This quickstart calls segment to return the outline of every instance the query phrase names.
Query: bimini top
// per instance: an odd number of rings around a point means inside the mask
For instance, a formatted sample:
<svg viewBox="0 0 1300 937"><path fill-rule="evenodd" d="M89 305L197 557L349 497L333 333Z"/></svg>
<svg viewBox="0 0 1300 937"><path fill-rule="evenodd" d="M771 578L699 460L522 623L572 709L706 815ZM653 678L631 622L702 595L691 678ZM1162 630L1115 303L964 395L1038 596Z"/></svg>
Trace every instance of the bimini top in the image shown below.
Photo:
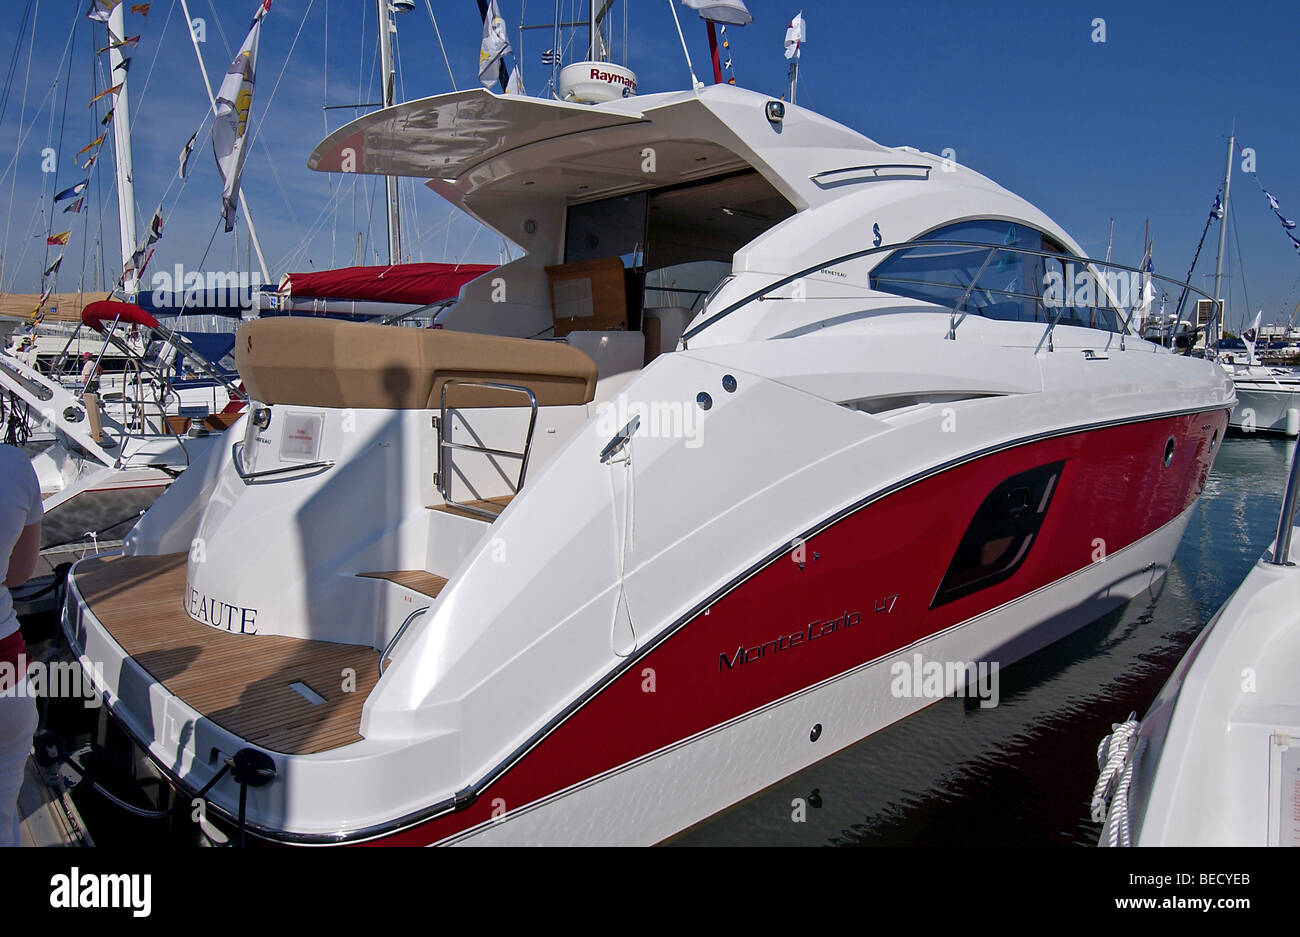
<svg viewBox="0 0 1300 937"><path fill-rule="evenodd" d="M454 178L474 165L510 149L551 138L637 122L643 119L638 113L621 114L577 104L517 96L499 96L480 88L415 100L386 108L355 120L332 133L316 147L306 163L310 169L326 172L353 172L428 178Z"/></svg>

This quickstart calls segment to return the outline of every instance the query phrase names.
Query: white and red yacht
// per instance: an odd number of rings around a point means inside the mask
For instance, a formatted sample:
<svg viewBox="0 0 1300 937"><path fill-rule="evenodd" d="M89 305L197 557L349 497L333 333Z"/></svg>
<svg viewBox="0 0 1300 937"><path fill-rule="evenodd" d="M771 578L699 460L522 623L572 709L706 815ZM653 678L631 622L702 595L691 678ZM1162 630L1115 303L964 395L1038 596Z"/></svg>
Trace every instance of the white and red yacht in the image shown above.
<svg viewBox="0 0 1300 937"><path fill-rule="evenodd" d="M104 739L146 754L129 762L138 779L164 779L188 819L193 796L205 800L208 827L283 843L656 843L934 701L932 695L895 693L890 666L916 657L945 666L945 692L960 691L967 664L1011 662L1148 590L1170 564L1235 402L1230 378L1213 363L1173 354L1132 334L1116 286L1044 212L970 169L906 147L888 148L813 111L721 84L586 106L466 90L380 110L335 132L310 157L314 169L412 176L526 250L525 256L468 284L430 331L301 319L247 321L236 338L236 362L253 404L216 451L181 475L133 529L122 555L83 559L70 574L63 629L107 700Z"/></svg>

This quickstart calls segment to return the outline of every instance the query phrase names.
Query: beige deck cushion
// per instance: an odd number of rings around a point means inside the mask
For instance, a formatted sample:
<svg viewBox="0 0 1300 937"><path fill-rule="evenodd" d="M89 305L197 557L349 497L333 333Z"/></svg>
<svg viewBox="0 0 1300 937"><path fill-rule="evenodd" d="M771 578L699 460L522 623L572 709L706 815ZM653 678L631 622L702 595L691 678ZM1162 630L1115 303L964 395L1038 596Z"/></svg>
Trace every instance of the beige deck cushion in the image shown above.
<svg viewBox="0 0 1300 937"><path fill-rule="evenodd" d="M235 343L236 367L251 397L263 403L300 405L339 409L427 409L439 407L442 384L453 379L497 382L525 386L532 390L541 406L580 405L592 401L597 377L597 366L590 357L567 344L451 331L362 324L315 318L274 317L249 321L240 326ZM447 395L449 407L523 406L528 402L522 394L452 386Z"/></svg>

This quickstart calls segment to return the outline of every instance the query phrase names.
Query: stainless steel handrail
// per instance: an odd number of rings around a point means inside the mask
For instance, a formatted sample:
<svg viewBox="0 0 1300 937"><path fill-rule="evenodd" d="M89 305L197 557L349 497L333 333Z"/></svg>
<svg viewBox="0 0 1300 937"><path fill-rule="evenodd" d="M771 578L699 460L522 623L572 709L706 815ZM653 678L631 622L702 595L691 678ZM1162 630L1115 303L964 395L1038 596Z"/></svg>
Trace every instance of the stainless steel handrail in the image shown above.
<svg viewBox="0 0 1300 937"><path fill-rule="evenodd" d="M1293 565L1289 559L1300 491L1300 443L1293 452L1291 468L1283 499L1277 533L1274 555L1271 561L1273 565L1284 566Z"/></svg>
<svg viewBox="0 0 1300 937"><path fill-rule="evenodd" d="M231 450L232 464L240 478L246 483L252 480L303 471L321 471L333 467L336 463L333 459L294 465L258 472L246 472L243 467L241 455L243 448L243 440L233 443Z"/></svg>
<svg viewBox="0 0 1300 937"><path fill-rule="evenodd" d="M385 661L389 656L391 651L411 624L419 617L428 611L431 606L426 606L411 612L384 648L379 657L378 664L379 673L382 677L385 670Z"/></svg>
<svg viewBox="0 0 1300 937"><path fill-rule="evenodd" d="M495 520L496 514L456 500L451 495L451 478L449 451L458 449L507 458L516 458L521 460L520 468L515 487L516 492L522 488L525 479L538 411L537 397L532 390L523 386L497 382L451 379L444 382L440 390L440 414L438 424L437 481L438 492L446 504L490 520ZM448 419L447 388L453 385L486 388L522 394L528 398L531 413L523 450L518 452L455 442L450 439L451 427Z"/></svg>

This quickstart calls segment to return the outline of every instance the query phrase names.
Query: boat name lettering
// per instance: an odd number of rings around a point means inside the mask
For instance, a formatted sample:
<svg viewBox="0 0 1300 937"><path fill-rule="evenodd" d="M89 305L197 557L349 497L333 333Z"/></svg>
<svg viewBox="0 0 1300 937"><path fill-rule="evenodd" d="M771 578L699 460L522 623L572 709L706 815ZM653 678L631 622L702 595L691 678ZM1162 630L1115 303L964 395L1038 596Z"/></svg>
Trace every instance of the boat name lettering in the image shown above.
<svg viewBox="0 0 1300 937"><path fill-rule="evenodd" d="M731 656L726 651L719 654L718 671L731 670L748 663L753 663L764 658L846 630L859 624L861 617L859 612L844 612L839 618L827 620L815 620L799 631L782 635L760 644L749 647L741 644Z"/></svg>
<svg viewBox="0 0 1300 937"><path fill-rule="evenodd" d="M257 634L255 620L258 609L233 606L198 592L194 588L189 588L185 603L186 611L190 617L209 626L230 632L245 634Z"/></svg>

